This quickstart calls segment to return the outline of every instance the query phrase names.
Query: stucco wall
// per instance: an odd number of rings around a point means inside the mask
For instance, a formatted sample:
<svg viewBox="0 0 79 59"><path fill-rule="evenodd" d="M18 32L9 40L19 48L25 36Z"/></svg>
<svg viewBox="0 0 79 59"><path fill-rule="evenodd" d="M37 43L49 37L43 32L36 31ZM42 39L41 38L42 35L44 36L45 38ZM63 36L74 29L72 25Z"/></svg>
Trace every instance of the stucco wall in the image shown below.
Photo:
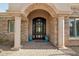
<svg viewBox="0 0 79 59"><path fill-rule="evenodd" d="M25 7L26 8L31 4L27 3L9 3L9 7L8 11L11 12L19 12Z"/></svg>
<svg viewBox="0 0 79 59"><path fill-rule="evenodd" d="M48 3L46 4L53 8L54 7L57 9L53 9L57 12L55 13L60 13L61 12L62 14L63 11L67 11L70 12L71 10L71 6L74 4L64 3ZM11 12L19 12L26 8L27 10L28 6L29 6L33 4L34 3L9 3L9 7L8 11ZM37 3L40 4L42 3ZM44 2L43 4L45 4ZM68 12L66 12L66 13L67 13Z"/></svg>

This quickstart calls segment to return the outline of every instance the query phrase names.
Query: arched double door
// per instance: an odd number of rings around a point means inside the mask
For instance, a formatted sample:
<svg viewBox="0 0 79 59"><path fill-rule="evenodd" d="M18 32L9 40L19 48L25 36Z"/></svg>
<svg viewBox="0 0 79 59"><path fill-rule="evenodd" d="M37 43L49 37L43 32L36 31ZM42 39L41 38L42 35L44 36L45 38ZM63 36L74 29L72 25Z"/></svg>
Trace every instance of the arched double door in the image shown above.
<svg viewBox="0 0 79 59"><path fill-rule="evenodd" d="M40 39L44 40L44 36L46 35L46 19L45 19L41 17L36 17L38 18L34 18L32 21L32 34L33 40L37 40L35 39L40 40L42 40Z"/></svg>

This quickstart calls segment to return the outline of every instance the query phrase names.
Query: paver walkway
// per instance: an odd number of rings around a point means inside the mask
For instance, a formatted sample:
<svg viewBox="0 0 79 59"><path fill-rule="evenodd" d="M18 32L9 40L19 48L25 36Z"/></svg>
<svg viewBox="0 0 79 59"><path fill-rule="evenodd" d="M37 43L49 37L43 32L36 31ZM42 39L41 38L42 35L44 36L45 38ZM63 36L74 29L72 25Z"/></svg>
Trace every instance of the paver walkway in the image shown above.
<svg viewBox="0 0 79 59"><path fill-rule="evenodd" d="M38 42L40 41L32 41L34 42L27 43L21 46L21 49L18 51L13 51L5 49L0 49L0 55L3 56L65 56L76 55L76 53L70 49L66 49L62 50L64 49L59 50L55 48L57 47L55 47L51 44L49 42L47 43L42 41Z"/></svg>
<svg viewBox="0 0 79 59"><path fill-rule="evenodd" d="M56 49L56 47L49 42L45 42L42 40L36 40L32 42L27 42L23 45L22 46L23 49Z"/></svg>

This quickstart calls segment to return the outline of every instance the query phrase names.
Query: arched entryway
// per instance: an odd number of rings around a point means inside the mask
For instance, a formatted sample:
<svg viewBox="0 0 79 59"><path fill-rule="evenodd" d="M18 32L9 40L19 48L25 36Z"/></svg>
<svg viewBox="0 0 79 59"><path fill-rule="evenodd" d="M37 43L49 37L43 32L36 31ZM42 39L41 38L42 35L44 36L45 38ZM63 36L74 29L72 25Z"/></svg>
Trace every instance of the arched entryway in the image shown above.
<svg viewBox="0 0 79 59"><path fill-rule="evenodd" d="M37 17L42 17L46 19L46 35L48 35L49 39L49 41L53 44L58 47L62 47L60 48L64 47L64 16L59 15L59 17L56 13L57 9L56 11L55 9L52 5L52 7L47 4L40 4L36 3L38 4L32 4L25 8L23 11L21 16L23 16L23 17L25 21L24 20L25 24L26 25L22 25L25 26L23 30L24 31L26 31L22 34L26 34L22 36L24 36L23 39L25 36L25 42L28 41L28 38L31 34L32 36L32 20ZM15 26L15 45L14 46L18 48L19 46L20 48L20 31L21 21L21 17L17 16L19 17L15 17L15 25L16 25L18 26ZM18 40L18 44L17 42ZM17 20L18 19L20 20ZM18 25L19 24L19 27Z"/></svg>
<svg viewBox="0 0 79 59"><path fill-rule="evenodd" d="M32 36L33 37L33 41L35 39L39 40L40 39L40 40L44 38L45 35L48 36L48 40L50 42L56 46L57 45L57 37L56 36L58 35L56 34L57 28L56 28L57 26L56 20L55 17L52 17L49 12L46 11L46 10L43 10L43 9L36 9L30 12L27 17L28 17L28 36ZM41 34L40 29L38 29L40 27L40 23L43 23L44 25L42 25L43 27L41 27L42 28L42 31L45 31L45 32L43 32ZM35 27L32 26L35 25ZM37 29L35 27L38 27ZM33 22L35 22L34 24ZM37 25L35 25L37 23ZM45 28L44 27L45 27ZM34 31L35 30L35 31ZM36 31L37 31L37 32ZM39 33L38 33L39 32ZM29 40L28 41L29 41Z"/></svg>
<svg viewBox="0 0 79 59"><path fill-rule="evenodd" d="M26 12L24 13L26 16L28 18L26 19L28 24L27 25L29 26L27 27L28 29L27 30L28 30L28 34L27 34L28 36L27 37L29 37L29 36L35 36L34 39L40 39L43 38L44 35L47 35L49 39L48 40L49 40L49 42L51 42L53 45L57 46L57 21L55 17L56 16L56 13L55 12L54 9L49 6L48 4L33 4L29 6L27 9L24 10ZM33 26L33 19L37 19L38 17L41 17L41 19L43 19L44 20L45 19L46 20L46 24L45 24L45 33L42 32L43 33L43 35L39 34L35 32L34 34L33 31L34 28L32 27ZM30 41L27 39L27 41ZM36 34L36 35L33 35ZM37 31L38 32L38 30ZM36 28L35 28L36 29Z"/></svg>
<svg viewBox="0 0 79 59"><path fill-rule="evenodd" d="M46 19L45 19L42 17L37 17L33 19L32 22L32 34L33 40L44 40L44 38L46 34Z"/></svg>
<svg viewBox="0 0 79 59"><path fill-rule="evenodd" d="M28 35L31 36L34 38L35 35L35 39L39 39L40 38L41 40L45 35L50 36L50 34L51 32L50 32L50 29L49 30L51 24L49 23L54 20L53 19L52 16L47 11L41 9L38 9L31 12L30 12L30 14L28 15L28 28L29 30L28 30ZM42 33L41 32L39 32L40 29L39 28L41 28L42 31ZM33 27L33 24L35 27ZM42 23L42 24L41 24ZM53 29L52 30L53 30ZM34 30L35 30L35 31ZM39 32L39 33L38 32ZM38 38L39 37L39 38ZM41 37L41 38L40 37Z"/></svg>

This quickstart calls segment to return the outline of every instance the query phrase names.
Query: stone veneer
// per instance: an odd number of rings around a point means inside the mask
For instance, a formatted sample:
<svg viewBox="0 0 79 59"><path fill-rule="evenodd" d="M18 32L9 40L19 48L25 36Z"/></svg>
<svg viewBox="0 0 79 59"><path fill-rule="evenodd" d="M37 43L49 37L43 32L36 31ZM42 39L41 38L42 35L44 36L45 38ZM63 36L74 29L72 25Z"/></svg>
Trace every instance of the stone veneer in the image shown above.
<svg viewBox="0 0 79 59"><path fill-rule="evenodd" d="M69 30L70 32L69 23L69 19L66 19L65 22L65 45L68 46L79 46L79 38L73 38L75 37L71 38L70 36L70 34Z"/></svg>
<svg viewBox="0 0 79 59"><path fill-rule="evenodd" d="M28 30L27 26L28 28L27 22L28 21L25 20L21 21L21 40L22 42L26 42L27 40L27 30L28 32L27 28Z"/></svg>
<svg viewBox="0 0 79 59"><path fill-rule="evenodd" d="M13 17L1 17L0 20L0 39L2 40L6 40L4 41L8 40L12 43L14 39L14 32L8 32L8 20L14 20ZM3 44L4 44L4 43L3 42Z"/></svg>
<svg viewBox="0 0 79 59"><path fill-rule="evenodd" d="M8 29L8 20L14 20L15 22L14 18L10 17L1 17L0 22L0 39L8 40L12 42L14 41L14 32L9 32ZM28 30L27 25L27 21L26 20L22 20L21 23L21 40L22 42L26 42L27 40L27 28Z"/></svg>

